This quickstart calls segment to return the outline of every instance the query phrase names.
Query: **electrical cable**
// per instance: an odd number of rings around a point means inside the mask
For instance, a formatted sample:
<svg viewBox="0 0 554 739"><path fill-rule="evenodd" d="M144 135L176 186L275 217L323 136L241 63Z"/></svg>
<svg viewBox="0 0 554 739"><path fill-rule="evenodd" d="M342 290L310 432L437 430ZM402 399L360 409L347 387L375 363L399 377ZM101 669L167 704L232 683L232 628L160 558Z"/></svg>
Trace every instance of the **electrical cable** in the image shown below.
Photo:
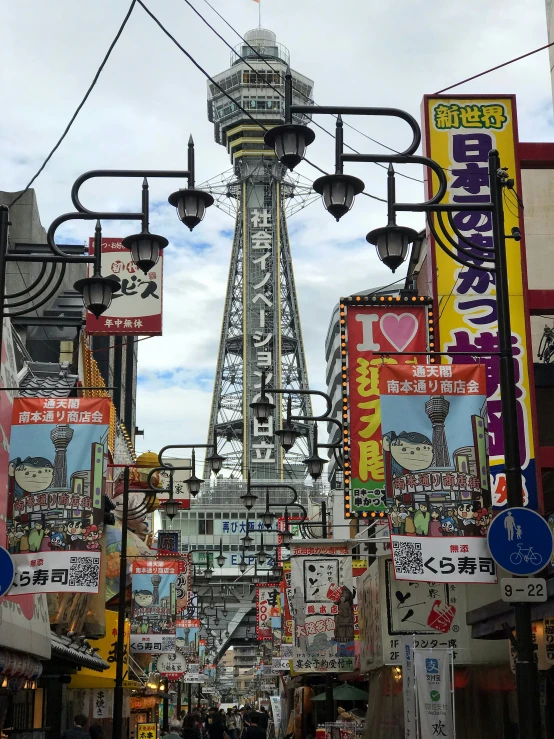
<svg viewBox="0 0 554 739"><path fill-rule="evenodd" d="M67 135L71 127L95 86L103 69L106 64L130 17L137 0L132 0L126 15L120 27L100 65L95 75L91 84L70 120L61 136L38 170L25 187L9 205L10 208L25 194L44 169Z"/></svg>
<svg viewBox="0 0 554 739"><path fill-rule="evenodd" d="M443 93L467 82L478 78L508 65L546 49L554 45L554 41L548 44L538 48L532 51L512 59L508 61L465 79L450 86L444 88L434 93L436 95Z"/></svg>
<svg viewBox="0 0 554 739"><path fill-rule="evenodd" d="M255 55L267 65L269 69L275 73L279 74L279 70L272 67L264 56L260 54L258 50L249 44L246 40L207 0L203 0L218 16L255 54ZM371 141L397 154L402 153L364 133L344 120L343 124ZM209 23L200 12L195 9L188 0L184 0L202 19L224 42L239 59L248 64L245 59L238 54L233 48ZM293 90L307 101L316 107L321 107L318 103L314 102L311 98L293 85ZM403 177L420 183L426 181L412 177L400 172L396 173ZM311 122L330 136L334 138L333 134L316 122L312 120ZM343 144L356 154L361 154L348 144ZM388 169L387 165L377 162L373 163L384 169ZM267 86L272 86L266 82ZM332 117L337 118L336 114Z"/></svg>
<svg viewBox="0 0 554 739"><path fill-rule="evenodd" d="M243 106L221 87L184 47L178 41L154 14L149 9L142 0L135 0L159 27L187 57L202 74L243 113L258 126L267 132L268 130L261 121L256 120ZM306 158L302 161L304 161L324 175L329 175L327 172ZM365 192L370 198L383 202L387 202L386 200Z"/></svg>

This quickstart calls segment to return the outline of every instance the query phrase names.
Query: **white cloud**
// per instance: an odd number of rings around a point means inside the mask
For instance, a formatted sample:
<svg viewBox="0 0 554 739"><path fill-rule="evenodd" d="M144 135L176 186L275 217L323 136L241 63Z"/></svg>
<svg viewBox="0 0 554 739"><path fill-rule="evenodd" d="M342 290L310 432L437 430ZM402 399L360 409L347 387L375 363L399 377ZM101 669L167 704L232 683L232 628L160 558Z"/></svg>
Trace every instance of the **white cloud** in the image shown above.
<svg viewBox="0 0 554 739"><path fill-rule="evenodd" d="M375 105L405 108L419 119L421 97L546 43L544 0L467 0L462 4L433 0L405 1L352 0L339 6L332 0L262 0L263 21L291 51L292 66L315 80L315 99L322 104ZM191 132L196 142L198 182L229 168L227 151L213 142L213 129L206 116L206 80L137 6L97 85L69 135L35 185L43 223L71 209L70 185L81 172L97 168L185 168L187 138ZM192 235L184 228L166 203L168 194L184 183L173 181L152 181L152 230L170 239L165 261L164 336L140 343L140 371L143 377L138 392L138 425L147 429L144 443L154 449L171 441L202 441L206 435L231 248L232 219L212 208ZM128 7L128 0L85 0L81 2L20 0L3 8L4 33L0 78L5 104L0 122L0 188L18 190L27 182L62 131L93 76ZM385 220L385 205L360 196L352 212L337 225L317 202L289 221L294 267L311 383L314 388L324 388L324 339L333 306L341 295L393 281L394 277L380 264L364 236ZM517 92L521 140L551 140L553 132L548 53L544 51L461 87L456 92L478 93ZM152 10L210 73L227 69L230 53L181 0L147 0ZM85 185L82 200L91 208L134 209L140 202L140 181L104 181ZM370 118L351 120L359 130L397 149L406 146L409 138L405 124ZM257 24L258 5L250 0L210 0L242 32ZM384 198L386 185L384 170L372 165L351 165L350 171L365 180L367 191ZM319 130L308 157L330 172L333 160L333 141ZM191 0L233 46L239 41L202 0ZM422 184L397 177L399 198L415 201L423 198ZM358 133L345 128L345 142L364 152L384 151ZM79 241L91 234L87 224L70 224L62 230L63 235ZM105 235L129 234L130 223L105 223ZM406 214L401 222L419 229L424 224L420 215ZM311 179L319 175L305 163L298 169ZM398 168L420 179L420 167ZM332 118L319 121L331 129Z"/></svg>

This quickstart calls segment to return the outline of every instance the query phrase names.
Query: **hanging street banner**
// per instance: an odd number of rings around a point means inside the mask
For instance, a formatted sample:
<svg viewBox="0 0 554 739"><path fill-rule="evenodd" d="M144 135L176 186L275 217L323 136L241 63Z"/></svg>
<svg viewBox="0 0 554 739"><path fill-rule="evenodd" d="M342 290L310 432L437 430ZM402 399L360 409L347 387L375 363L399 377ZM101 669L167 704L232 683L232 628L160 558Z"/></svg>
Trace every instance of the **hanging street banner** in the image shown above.
<svg viewBox="0 0 554 739"><path fill-rule="evenodd" d="M380 387L386 486L391 533L396 535L433 537L444 540L449 537L485 537L492 517L487 459L485 367L477 365L431 365L383 366L380 371Z"/></svg>
<svg viewBox="0 0 554 739"><path fill-rule="evenodd" d="M273 632L277 630L281 631L281 596L278 582L274 584L262 585L256 585L256 630L257 640L262 641L271 641Z"/></svg>
<svg viewBox="0 0 554 739"><path fill-rule="evenodd" d="M107 447L111 403L110 399L54 398L28 399L18 398L14 400L10 448L7 536L7 546L17 570L10 595L22 595L31 593L66 592L97 593L99 588L101 543L103 532L104 452Z"/></svg>
<svg viewBox="0 0 554 739"><path fill-rule="evenodd" d="M423 299L416 304L399 305L395 299L363 305L363 297L341 300L340 306L343 367L343 402L349 413L349 432L344 439L344 453L351 462L351 480L345 470L345 517L360 516L386 511L385 474L382 449L381 415L379 391L379 368L383 365L425 364L426 356L409 353L427 351L427 339L432 336L432 308L427 316L427 306ZM387 357L377 353L391 352Z"/></svg>
<svg viewBox="0 0 554 739"><path fill-rule="evenodd" d="M157 671L171 682L175 682L181 679L187 671L187 660L185 656L178 652L175 653L163 654L157 659L156 666Z"/></svg>
<svg viewBox="0 0 554 739"><path fill-rule="evenodd" d="M171 473L173 476L173 498L178 504L180 510L186 510L190 509L190 497L186 480L192 475L190 470L177 470L172 473L168 469L163 469L158 471L161 482L161 487L165 490L169 489ZM164 465L176 468L181 467L191 467L191 459L170 458L164 459ZM157 499L161 504L169 499L169 493L165 492L157 493Z"/></svg>
<svg viewBox="0 0 554 739"><path fill-rule="evenodd" d="M198 650L198 637L200 629L200 621L195 619L177 621L175 647L176 652L183 654L190 658L196 655Z"/></svg>
<svg viewBox="0 0 554 739"><path fill-rule="evenodd" d="M482 248L493 248L491 212L463 211L464 204L490 201L488 179L488 155L491 148L499 151L502 166L507 168L508 176L515 179L517 191L521 192L519 171L516 163L517 131L515 100L514 96L473 98L446 96L426 96L423 105L425 153L442 167L448 180L448 190L443 202L461 206L452 219L465 238ZM452 363L484 363L487 377L489 452L493 507L503 507L507 504L501 410L499 357L493 355L499 351L495 274L461 266L432 241L432 273L435 281L433 293L440 308L438 323L440 352L464 352L494 356L452 356ZM534 509L538 507L534 433L531 408L533 390L529 379L532 360L524 277L526 270L524 234L521 241L510 241L507 256L512 339L515 361L519 437L525 504ZM506 209L504 214L505 232L510 234L513 228L520 227L518 207ZM437 191L437 180L434 174L428 180L428 194ZM446 230L454 240L458 239L446 223Z"/></svg>
<svg viewBox="0 0 554 739"><path fill-rule="evenodd" d="M291 548L291 564L292 612L294 623L293 666L295 672L353 672L355 665L354 597L350 548L348 543L334 542L330 543L312 542L308 545L292 543Z"/></svg>
<svg viewBox="0 0 554 739"><path fill-rule="evenodd" d="M132 261L130 250L122 246L120 238L103 238L101 269L104 276L112 278L118 284L118 290L114 292L111 304L107 310L98 318L88 311L86 317L86 331L92 335L106 334L111 335L134 335L153 336L162 334L163 252L158 262L146 275ZM94 237L89 237L89 255L94 254ZM92 263L89 267L89 277L94 272Z"/></svg>
<svg viewBox="0 0 554 739"><path fill-rule="evenodd" d="M420 736L425 738L436 736L451 739L455 737L451 695L451 651L440 649L413 649L418 711L420 727Z"/></svg>
<svg viewBox="0 0 554 739"><path fill-rule="evenodd" d="M135 559L132 564L131 653L175 653L177 599L176 590L178 577L183 567L182 561L175 559Z"/></svg>
<svg viewBox="0 0 554 739"><path fill-rule="evenodd" d="M416 739L417 734L416 723L417 716L415 687L413 635L412 637L404 637L400 640L401 644L400 648L401 656L402 682L402 688L404 708L404 739Z"/></svg>

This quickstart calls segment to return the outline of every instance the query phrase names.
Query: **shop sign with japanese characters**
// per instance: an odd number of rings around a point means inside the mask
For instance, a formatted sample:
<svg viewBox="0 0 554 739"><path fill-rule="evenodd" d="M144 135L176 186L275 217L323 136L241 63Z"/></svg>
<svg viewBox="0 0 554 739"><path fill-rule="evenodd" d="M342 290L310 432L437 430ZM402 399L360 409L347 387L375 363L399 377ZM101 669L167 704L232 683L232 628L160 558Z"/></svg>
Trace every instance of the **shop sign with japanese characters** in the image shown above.
<svg viewBox="0 0 554 739"><path fill-rule="evenodd" d="M183 569L182 561L174 559L135 559L132 565L132 599L131 632L131 653L175 653L176 618L177 610L177 580Z"/></svg>
<svg viewBox="0 0 554 739"><path fill-rule="evenodd" d="M392 552L396 579L419 582L468 583L495 583L497 579L496 567L488 546L486 539L478 537L458 537L440 538L416 536L400 536L392 534L391 538Z"/></svg>
<svg viewBox="0 0 554 739"><path fill-rule="evenodd" d="M17 571L10 595L55 592L98 592L103 529L104 451L107 445L111 403L110 399L56 398L26 399L18 398L14 400L10 450L7 537L6 545L12 556Z"/></svg>
<svg viewBox="0 0 554 739"><path fill-rule="evenodd" d="M173 498L178 504L180 510L186 510L190 509L190 497L186 480L191 476L191 470L177 469L180 467L191 467L191 459L170 458L164 459L164 465L175 468L174 473L166 469L158 470L161 486L165 490L169 490L170 484L170 476L173 475ZM157 494L157 499L161 504L169 499L169 492L161 492Z"/></svg>
<svg viewBox="0 0 554 739"><path fill-rule="evenodd" d="M351 461L351 481L345 492L347 497L345 505L346 515L385 511L387 504L385 486L385 472L382 448L381 415L379 389L379 369L383 364L398 365L424 363L425 358L408 352L425 352L427 348L427 309L425 305L400 306L389 304L355 305L343 308L346 313L346 346L348 373L349 436L345 441ZM390 356L383 356L377 352L391 352Z"/></svg>
<svg viewBox="0 0 554 739"><path fill-rule="evenodd" d="M339 542L327 543L312 543L308 546L292 543L291 548L291 581L292 597L291 601L294 626L293 663L295 672L348 672L355 668L354 592L352 575L351 552L348 544Z"/></svg>
<svg viewBox="0 0 554 739"><path fill-rule="evenodd" d="M258 641L271 641L273 632L281 629L281 595L278 583L266 585L256 585L256 633Z"/></svg>
<svg viewBox="0 0 554 739"><path fill-rule="evenodd" d="M137 735L137 739L157 739L158 735L158 725L155 723L139 723L136 727Z"/></svg>
<svg viewBox="0 0 554 739"><path fill-rule="evenodd" d="M132 262L130 250L123 247L120 238L102 238L102 258L101 267L103 276L112 278L117 284L117 289L114 293L109 308L98 318L88 311L86 315L86 329L88 334L131 335L162 335L162 289L163 251L158 262L146 275ZM94 254L94 237L89 239L89 253ZM89 276L92 276L93 266L89 265Z"/></svg>
<svg viewBox="0 0 554 739"><path fill-rule="evenodd" d="M492 216L490 211L464 211L464 205L489 202L488 155L493 148L499 151L501 164L518 183L518 170L516 160L517 136L515 98L510 96L475 98L426 96L424 103L426 154L440 164L448 179L448 190L443 202L459 205L460 210L451 216L456 227L475 247L475 257L483 257L483 249L493 250ZM440 309L438 323L441 352L452 352L452 363L484 363L487 377L489 451L493 507L506 506L506 491L500 386L499 345L495 277L494 272L478 270L458 264L432 241L433 273L436 277L435 296ZM528 313L524 288L525 262L525 245L522 241L511 241L507 253L509 300L515 368L520 451L525 504L537 510L538 502L529 372L530 362L530 340L527 327ZM520 225L518 207L506 208L504 215L505 232L509 234ZM427 185L433 192L437 192L437 180L434 174ZM447 225L451 238L458 239ZM472 247L464 243L464 248L472 252ZM475 356L456 356L456 352Z"/></svg>
<svg viewBox="0 0 554 739"><path fill-rule="evenodd" d="M386 485L390 526L393 534L440 538L457 536L486 537L492 517L487 456L485 367L476 365L429 365L384 367L380 371L380 386Z"/></svg>
<svg viewBox="0 0 554 739"><path fill-rule="evenodd" d="M187 660L185 656L179 652L163 654L157 659L156 668L159 673L173 682L178 681L187 671Z"/></svg>

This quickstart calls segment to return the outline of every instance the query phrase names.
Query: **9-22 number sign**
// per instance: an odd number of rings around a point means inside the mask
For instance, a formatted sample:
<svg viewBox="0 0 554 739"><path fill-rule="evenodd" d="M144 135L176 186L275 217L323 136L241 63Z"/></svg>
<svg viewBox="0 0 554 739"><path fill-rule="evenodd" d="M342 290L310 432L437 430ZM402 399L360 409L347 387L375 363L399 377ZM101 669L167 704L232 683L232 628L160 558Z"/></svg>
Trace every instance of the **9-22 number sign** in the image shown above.
<svg viewBox="0 0 554 739"><path fill-rule="evenodd" d="M501 579L501 597L503 601L512 603L515 602L547 602L547 592L546 581L541 578L533 578L505 578Z"/></svg>

